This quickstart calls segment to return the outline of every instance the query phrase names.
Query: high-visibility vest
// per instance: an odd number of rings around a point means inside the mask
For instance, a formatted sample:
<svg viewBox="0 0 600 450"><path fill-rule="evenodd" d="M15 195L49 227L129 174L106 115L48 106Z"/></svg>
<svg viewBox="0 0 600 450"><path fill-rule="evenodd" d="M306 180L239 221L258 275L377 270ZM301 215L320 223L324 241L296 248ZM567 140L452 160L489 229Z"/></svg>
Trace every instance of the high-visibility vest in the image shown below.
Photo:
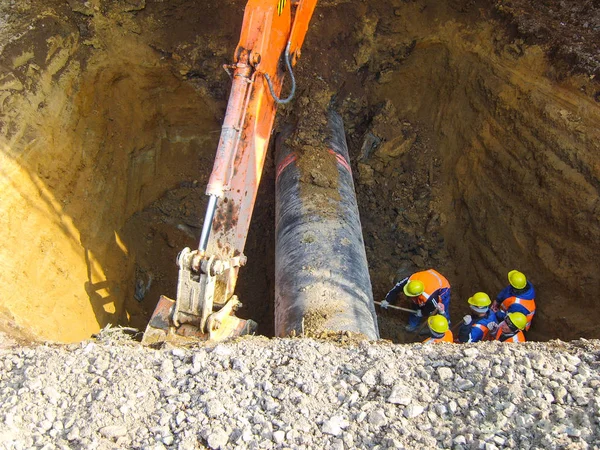
<svg viewBox="0 0 600 450"><path fill-rule="evenodd" d="M416 303L420 306L424 305L432 294L439 289L445 288L450 289L450 284L446 278L438 272L433 269L429 269L425 271L417 272L410 276L408 281L420 280L424 286L424 290L422 294L414 298Z"/></svg>
<svg viewBox="0 0 600 450"><path fill-rule="evenodd" d="M454 342L453 335L451 330L445 331L445 335L440 338L435 338L431 337L422 342L428 344L430 343L434 343L447 342L453 343Z"/></svg>
<svg viewBox="0 0 600 450"><path fill-rule="evenodd" d="M531 322L536 310L535 299L524 299L514 296L505 299L500 305L501 310L508 312L510 307L514 304L520 305L530 312L526 314L527 322L525 330L528 331L531 325Z"/></svg>
<svg viewBox="0 0 600 450"><path fill-rule="evenodd" d="M481 330L483 334L481 340L487 340L489 330L487 326L482 324L477 323L472 326Z"/></svg>
<svg viewBox="0 0 600 450"><path fill-rule="evenodd" d="M526 342L525 337L522 331L519 330L517 333L510 337L503 339L504 340L501 339L502 335L502 329L498 329L495 339L501 342Z"/></svg>

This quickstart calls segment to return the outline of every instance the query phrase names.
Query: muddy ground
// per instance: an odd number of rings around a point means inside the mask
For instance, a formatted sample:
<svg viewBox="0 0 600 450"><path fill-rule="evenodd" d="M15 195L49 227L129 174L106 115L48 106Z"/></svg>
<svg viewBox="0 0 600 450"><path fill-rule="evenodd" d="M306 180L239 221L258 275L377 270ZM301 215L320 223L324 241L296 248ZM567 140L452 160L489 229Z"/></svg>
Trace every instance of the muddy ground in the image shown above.
<svg viewBox="0 0 600 450"><path fill-rule="evenodd" d="M294 103L280 109L276 128L292 120L312 102L330 104L344 116L375 299L381 299L398 276L430 266L445 274L453 285L452 316L456 322L466 310L465 299L482 289L494 296L504 285L507 271L516 268L526 273L538 290L538 311L529 339L598 337L596 298L600 285L597 261L600 256L600 166L598 162L600 118L600 6L597 1L475 1L471 0L354 2L319 1L296 72L300 89ZM16 336L66 341L81 340L110 322L143 328L160 294L175 297L176 277L175 256L182 247L197 245L206 203L204 190L210 172L228 95L229 80L221 65L231 62L243 15L244 1L30 0L0 5L0 188L0 226L3 245L0 249L0 328ZM274 187L273 155L268 156L246 249L249 263L241 272L238 289L245 306L240 315L259 321L261 334L272 335ZM381 336L404 343L399 324L405 318L386 312L380 316Z"/></svg>

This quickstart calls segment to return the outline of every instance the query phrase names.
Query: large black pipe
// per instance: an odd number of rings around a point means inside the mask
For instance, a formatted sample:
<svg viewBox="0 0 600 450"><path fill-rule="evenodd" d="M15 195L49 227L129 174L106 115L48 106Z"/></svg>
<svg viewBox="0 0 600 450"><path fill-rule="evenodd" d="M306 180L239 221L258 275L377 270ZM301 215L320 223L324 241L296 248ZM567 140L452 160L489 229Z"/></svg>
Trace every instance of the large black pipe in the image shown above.
<svg viewBox="0 0 600 450"><path fill-rule="evenodd" d="M306 145L295 148L286 145L281 138L277 140L276 159L276 246L275 335L280 336L296 335L317 336L324 332L348 331L361 333L371 340L379 339L379 335L371 285L342 119L337 113L331 112L328 121L329 136L325 135L321 144L307 150Z"/></svg>

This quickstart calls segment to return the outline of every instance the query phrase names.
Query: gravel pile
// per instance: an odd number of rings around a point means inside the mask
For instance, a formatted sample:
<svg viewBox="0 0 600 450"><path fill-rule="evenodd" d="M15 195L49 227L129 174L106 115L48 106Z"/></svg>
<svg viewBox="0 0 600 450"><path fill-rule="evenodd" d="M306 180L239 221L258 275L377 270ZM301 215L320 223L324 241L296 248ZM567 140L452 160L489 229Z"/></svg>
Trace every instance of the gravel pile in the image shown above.
<svg viewBox="0 0 600 450"><path fill-rule="evenodd" d="M387 343L357 342L346 344L308 339L281 339L252 338L207 347L150 349L121 339L83 342L75 345L0 348L0 447L10 449L41 448L74 448L97 449L128 448L160 449L231 448L321 448L340 449L363 448L444 448L492 450L502 448L600 448L600 341L505 344L494 342L469 345L394 345Z"/></svg>

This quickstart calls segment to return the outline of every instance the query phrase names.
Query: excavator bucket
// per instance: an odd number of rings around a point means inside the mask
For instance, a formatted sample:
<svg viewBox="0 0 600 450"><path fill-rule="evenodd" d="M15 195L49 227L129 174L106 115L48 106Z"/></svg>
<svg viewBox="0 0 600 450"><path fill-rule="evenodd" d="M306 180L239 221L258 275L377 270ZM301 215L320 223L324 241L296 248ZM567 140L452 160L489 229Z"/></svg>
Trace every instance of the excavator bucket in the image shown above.
<svg viewBox="0 0 600 450"><path fill-rule="evenodd" d="M229 314L223 314L215 313L215 319L219 322L218 327L210 327L208 332L203 332L198 326L190 324L183 324L176 326L173 320L173 314L175 307L175 301L165 296L161 296L143 336L142 343L147 345L151 345L166 342L177 344L184 344L199 341L210 341L217 342L236 337L253 334L256 330L257 326L256 322L239 318Z"/></svg>

